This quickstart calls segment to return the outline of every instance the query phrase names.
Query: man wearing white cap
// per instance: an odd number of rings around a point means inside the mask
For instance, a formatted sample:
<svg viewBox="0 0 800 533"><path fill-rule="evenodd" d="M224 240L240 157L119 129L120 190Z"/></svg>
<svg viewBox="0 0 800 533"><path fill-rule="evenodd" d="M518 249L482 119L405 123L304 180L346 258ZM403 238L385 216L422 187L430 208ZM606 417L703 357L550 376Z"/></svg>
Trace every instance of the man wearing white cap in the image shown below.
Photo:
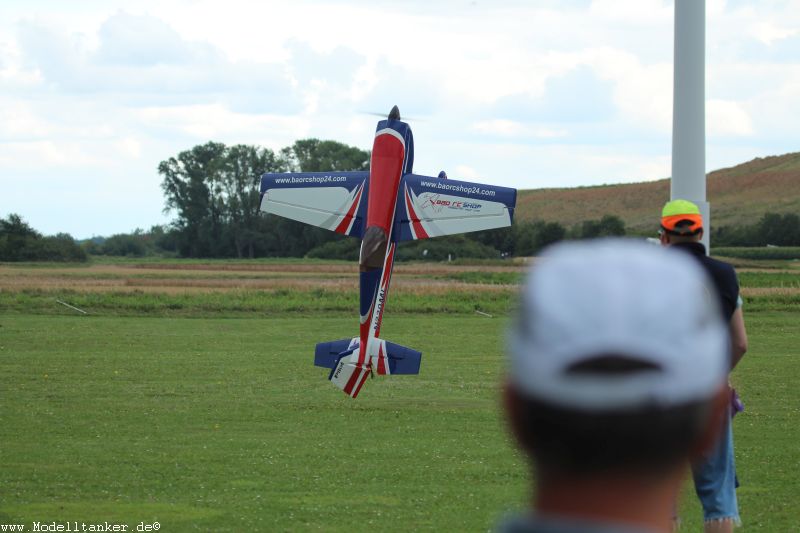
<svg viewBox="0 0 800 533"><path fill-rule="evenodd" d="M532 463L538 487L529 513L502 524L501 531L553 533L669 532L672 528L673 501L682 481L686 461L712 446L718 436L726 403L729 350L727 331L716 296L705 288L711 284L701 266L684 254L632 241L605 240L558 244L545 253L528 278L509 344L510 365L504 404L515 436Z"/></svg>

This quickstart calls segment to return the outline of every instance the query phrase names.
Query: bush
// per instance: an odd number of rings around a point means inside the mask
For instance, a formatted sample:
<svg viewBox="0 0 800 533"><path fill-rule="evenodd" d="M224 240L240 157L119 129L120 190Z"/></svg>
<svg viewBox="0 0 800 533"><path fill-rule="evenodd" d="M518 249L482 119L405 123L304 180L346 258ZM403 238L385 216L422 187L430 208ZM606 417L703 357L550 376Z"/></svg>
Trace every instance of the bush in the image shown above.
<svg viewBox="0 0 800 533"><path fill-rule="evenodd" d="M626 236L626 231L624 221L619 217L615 215L604 215L600 220L586 220L579 224L572 227L569 232L568 238L573 239L589 239L605 237Z"/></svg>
<svg viewBox="0 0 800 533"><path fill-rule="evenodd" d="M104 241L100 249L103 255L140 257L148 255L148 248L145 242L147 236L143 234L134 232L134 234L119 234L113 235Z"/></svg>
<svg viewBox="0 0 800 533"><path fill-rule="evenodd" d="M800 246L800 217L792 213L782 215L768 212L762 216L758 223L746 226L724 226L717 228L712 227L711 241L719 245L732 247L777 245L775 246Z"/></svg>
<svg viewBox="0 0 800 533"><path fill-rule="evenodd" d="M492 247L470 239L463 235L457 235L438 238L421 240L405 243L400 243L395 256L397 261L445 261L449 259L493 259L500 258L500 252Z"/></svg>
<svg viewBox="0 0 800 533"><path fill-rule="evenodd" d="M308 252L306 256L310 258L329 259L358 261L360 248L360 240L355 238L346 238L348 239L339 240L325 243L315 247Z"/></svg>
<svg viewBox="0 0 800 533"><path fill-rule="evenodd" d="M87 260L87 254L74 240L69 234L63 233L45 237L25 223L19 215L10 214L7 219L0 219L0 261L48 261L71 262L82 262Z"/></svg>

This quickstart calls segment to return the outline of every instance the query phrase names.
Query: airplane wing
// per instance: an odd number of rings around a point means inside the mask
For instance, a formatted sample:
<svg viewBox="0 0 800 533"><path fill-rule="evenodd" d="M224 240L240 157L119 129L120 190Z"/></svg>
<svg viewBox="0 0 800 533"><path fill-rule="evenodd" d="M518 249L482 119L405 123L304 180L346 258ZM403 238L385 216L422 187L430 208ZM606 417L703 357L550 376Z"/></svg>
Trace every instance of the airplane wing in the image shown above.
<svg viewBox="0 0 800 533"><path fill-rule="evenodd" d="M264 174L261 178L261 197L260 210L277 215L334 231L341 234L358 237L362 236L367 203L368 176L370 172L364 171L347 172Z"/></svg>
<svg viewBox="0 0 800 533"><path fill-rule="evenodd" d="M395 214L394 239L398 242L505 227L510 226L516 202L517 189L408 174L402 178Z"/></svg>

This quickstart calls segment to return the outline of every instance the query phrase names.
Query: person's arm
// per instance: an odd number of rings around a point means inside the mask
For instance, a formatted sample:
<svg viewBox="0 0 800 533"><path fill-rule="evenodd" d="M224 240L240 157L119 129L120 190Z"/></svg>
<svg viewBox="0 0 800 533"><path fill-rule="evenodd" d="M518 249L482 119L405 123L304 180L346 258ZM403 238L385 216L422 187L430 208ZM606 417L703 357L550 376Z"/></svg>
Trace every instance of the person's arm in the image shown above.
<svg viewBox="0 0 800 533"><path fill-rule="evenodd" d="M741 305L736 309L731 319L730 324L731 352L731 369L735 368L748 349L748 341Z"/></svg>

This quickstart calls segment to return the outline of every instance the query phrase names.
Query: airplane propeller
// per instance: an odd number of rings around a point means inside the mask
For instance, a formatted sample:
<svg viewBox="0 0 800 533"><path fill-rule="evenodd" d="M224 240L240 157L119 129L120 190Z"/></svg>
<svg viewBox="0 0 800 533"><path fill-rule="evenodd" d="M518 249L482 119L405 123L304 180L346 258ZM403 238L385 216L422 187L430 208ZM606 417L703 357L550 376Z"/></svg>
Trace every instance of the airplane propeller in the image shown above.
<svg viewBox="0 0 800 533"><path fill-rule="evenodd" d="M391 120L399 120L419 122L426 120L424 119L409 117L401 118L399 109L396 105L390 110L389 114L372 111L361 111L362 114L365 114Z"/></svg>

